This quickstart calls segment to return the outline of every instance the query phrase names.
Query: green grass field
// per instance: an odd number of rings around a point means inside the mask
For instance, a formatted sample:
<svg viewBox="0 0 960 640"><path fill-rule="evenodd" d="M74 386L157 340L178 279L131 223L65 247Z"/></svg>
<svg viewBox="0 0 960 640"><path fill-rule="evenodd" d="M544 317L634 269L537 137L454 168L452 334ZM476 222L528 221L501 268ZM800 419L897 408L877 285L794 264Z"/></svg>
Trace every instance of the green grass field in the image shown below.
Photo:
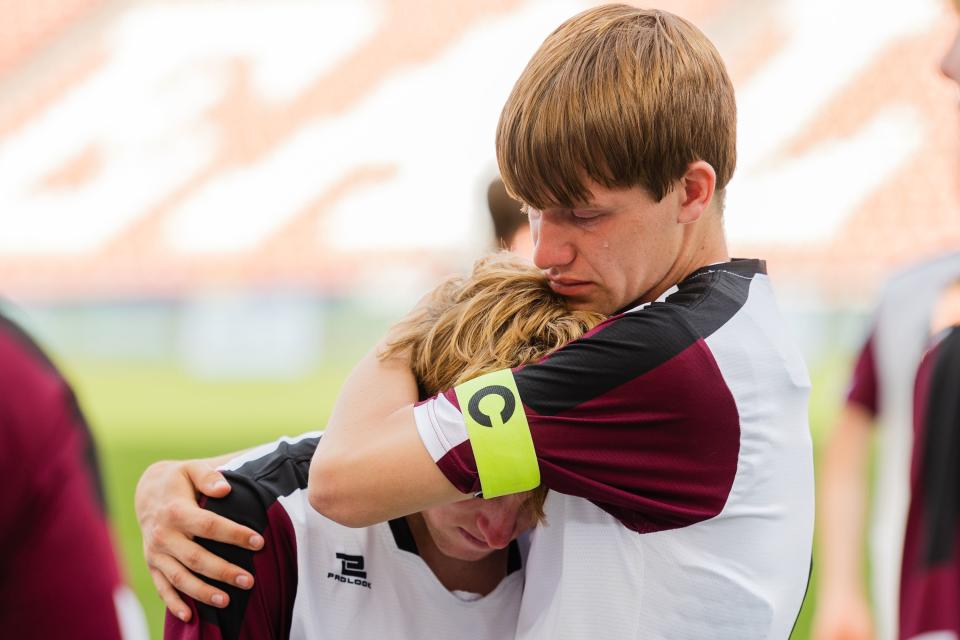
<svg viewBox="0 0 960 640"><path fill-rule="evenodd" d="M341 364L329 365L299 379L278 381L218 382L195 380L174 366L61 360L61 366L75 387L96 434L115 530L128 576L145 609L153 639L162 637L163 611L141 556L141 540L133 510L134 487L142 471L152 462L163 459L199 457L241 449L286 435L291 435L322 427L352 358L340 357ZM840 360L815 369L811 416L815 444L820 442L831 420L843 383L846 365ZM809 638L809 623L816 592L812 585L793 638Z"/></svg>

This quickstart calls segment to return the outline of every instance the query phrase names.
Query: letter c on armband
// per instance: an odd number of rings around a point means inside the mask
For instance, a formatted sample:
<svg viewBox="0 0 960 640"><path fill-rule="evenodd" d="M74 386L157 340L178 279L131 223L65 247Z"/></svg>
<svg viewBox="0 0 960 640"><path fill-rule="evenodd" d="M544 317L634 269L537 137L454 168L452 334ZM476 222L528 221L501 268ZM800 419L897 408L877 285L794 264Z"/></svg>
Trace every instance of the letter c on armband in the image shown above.
<svg viewBox="0 0 960 640"><path fill-rule="evenodd" d="M477 467L483 496L488 499L534 489L540 483L539 467L529 427L516 384L511 369L505 369L480 376L457 386L455 392L461 408Z"/></svg>

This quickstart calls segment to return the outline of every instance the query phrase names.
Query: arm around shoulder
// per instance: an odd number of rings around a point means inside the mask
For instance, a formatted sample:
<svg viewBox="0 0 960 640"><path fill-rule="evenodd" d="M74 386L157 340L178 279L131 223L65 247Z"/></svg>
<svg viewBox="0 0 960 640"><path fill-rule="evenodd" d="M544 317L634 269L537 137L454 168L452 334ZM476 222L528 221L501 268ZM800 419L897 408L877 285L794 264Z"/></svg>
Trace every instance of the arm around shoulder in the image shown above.
<svg viewBox="0 0 960 640"><path fill-rule="evenodd" d="M362 360L350 375L340 393L328 426L312 460L308 487L310 504L323 515L345 526L362 527L419 511L425 508L469 498L454 487L437 467L419 436L413 412L413 404L417 398L416 383L406 364L395 360L379 361L374 350Z"/></svg>

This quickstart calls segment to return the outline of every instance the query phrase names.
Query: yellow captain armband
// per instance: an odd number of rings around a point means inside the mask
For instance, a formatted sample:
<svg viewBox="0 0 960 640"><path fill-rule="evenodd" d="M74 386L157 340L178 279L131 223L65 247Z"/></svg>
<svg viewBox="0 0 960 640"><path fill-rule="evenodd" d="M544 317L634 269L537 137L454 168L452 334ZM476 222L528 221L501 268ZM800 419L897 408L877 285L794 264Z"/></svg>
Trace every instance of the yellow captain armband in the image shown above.
<svg viewBox="0 0 960 640"><path fill-rule="evenodd" d="M529 427L512 371L505 369L477 377L454 387L468 433L480 480L483 497L490 498L531 490L540 484L540 471Z"/></svg>

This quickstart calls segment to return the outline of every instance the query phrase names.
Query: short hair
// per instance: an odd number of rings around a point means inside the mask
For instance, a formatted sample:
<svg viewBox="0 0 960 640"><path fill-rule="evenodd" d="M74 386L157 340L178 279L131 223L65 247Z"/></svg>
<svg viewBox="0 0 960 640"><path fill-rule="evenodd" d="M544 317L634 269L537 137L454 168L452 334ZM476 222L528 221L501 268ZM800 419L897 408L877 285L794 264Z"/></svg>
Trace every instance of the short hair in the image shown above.
<svg viewBox="0 0 960 640"><path fill-rule="evenodd" d="M733 174L736 161L736 107L733 87L720 56L713 44L691 23L666 11L615 4L589 9L566 21L545 40L517 81L500 115L496 141L497 157L502 178L512 196L538 209L550 206L572 207L589 200L586 178L607 188L643 187L659 202L697 159L710 163L717 175L716 191L721 193Z"/></svg>
<svg viewBox="0 0 960 640"><path fill-rule="evenodd" d="M513 254L501 252L477 261L470 276L466 278L453 277L440 284L418 308L392 329L390 342L378 356L382 359L397 357L408 359L423 392L432 395L485 373L536 362L569 342L578 338L605 318L601 314L583 310L569 311L562 297L552 291L541 271ZM542 506L547 490L541 486L534 493L529 503L539 521L543 517Z"/></svg>
<svg viewBox="0 0 960 640"><path fill-rule="evenodd" d="M504 249L509 249L512 245L517 234L524 227L528 226L529 222L523 211L520 203L509 195L501 179L497 177L489 185L487 191L487 201L494 230L494 238L497 248Z"/></svg>

